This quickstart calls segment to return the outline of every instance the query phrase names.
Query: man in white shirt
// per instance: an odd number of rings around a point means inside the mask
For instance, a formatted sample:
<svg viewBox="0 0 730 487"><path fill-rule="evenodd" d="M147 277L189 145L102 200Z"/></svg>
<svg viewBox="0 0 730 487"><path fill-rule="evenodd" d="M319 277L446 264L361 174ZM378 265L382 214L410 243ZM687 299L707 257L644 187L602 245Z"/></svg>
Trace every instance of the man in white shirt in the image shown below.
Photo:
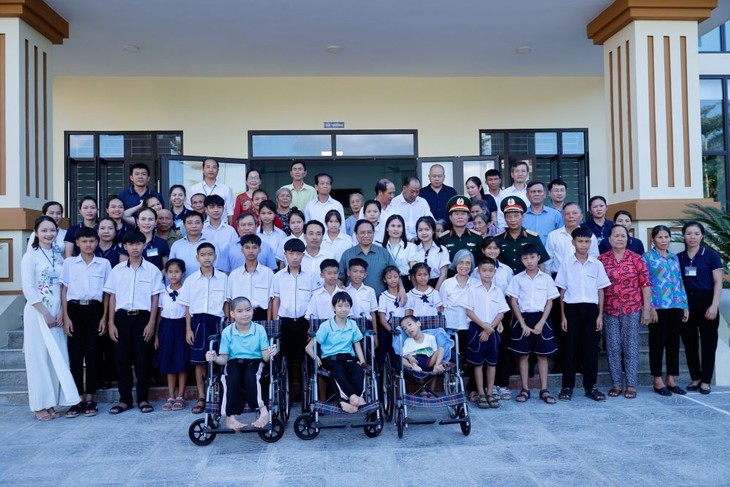
<svg viewBox="0 0 730 487"><path fill-rule="evenodd" d="M502 198L510 196L519 196L523 201L527 201L527 182L529 174L529 166L527 162L528 161L520 160L512 164L510 173L513 183L510 187L504 189L501 193Z"/></svg>
<svg viewBox="0 0 730 487"><path fill-rule="evenodd" d="M375 191L375 200L381 204L381 208L380 221L384 223L393 212L391 204L395 196L395 186L393 182L386 178L381 178L376 184L374 189ZM364 219L364 208L362 208L359 213L359 219Z"/></svg>
<svg viewBox="0 0 730 487"><path fill-rule="evenodd" d="M416 238L416 223L418 219L424 216L433 216L427 201L418 195L421 188L420 180L414 176L410 176L405 179L401 194L396 197L392 200L390 214L398 214L402 216L405 222L406 237L409 242ZM386 221L383 217L381 212L381 221Z"/></svg>
<svg viewBox="0 0 730 487"><path fill-rule="evenodd" d="M564 226L549 233L545 246L550 259L546 264L546 272L553 275L558 272L561 267L562 263L566 261L568 257L574 255L575 251L573 243L572 231L579 227L583 217L583 214L579 205L571 202L566 204L563 208L563 215ZM597 240L594 235L591 239L589 255L593 257L598 257L599 253Z"/></svg>
<svg viewBox="0 0 730 487"><path fill-rule="evenodd" d="M485 182L488 189L488 193L493 197L497 206L497 220L496 224L498 233L502 231L507 227L504 218L504 214L501 210L501 202L504 196L501 186L501 175L498 169L490 169L485 172Z"/></svg>
<svg viewBox="0 0 730 487"><path fill-rule="evenodd" d="M216 180L219 172L219 164L215 159L209 158L203 162L203 181L195 184L187 191L186 207L191 208L190 196L200 193L204 194L206 197L215 194L220 196L224 199L225 213L229 224L231 224L232 216L234 212L234 201L231 188L223 183Z"/></svg>
<svg viewBox="0 0 730 487"><path fill-rule="evenodd" d="M306 221L317 220L326 226L325 217L330 210L337 210L341 217L341 221L345 221L344 210L343 205L338 201L331 197L330 193L332 188L333 180L332 176L326 173L315 174L315 187L317 194L316 198L308 202L304 210Z"/></svg>

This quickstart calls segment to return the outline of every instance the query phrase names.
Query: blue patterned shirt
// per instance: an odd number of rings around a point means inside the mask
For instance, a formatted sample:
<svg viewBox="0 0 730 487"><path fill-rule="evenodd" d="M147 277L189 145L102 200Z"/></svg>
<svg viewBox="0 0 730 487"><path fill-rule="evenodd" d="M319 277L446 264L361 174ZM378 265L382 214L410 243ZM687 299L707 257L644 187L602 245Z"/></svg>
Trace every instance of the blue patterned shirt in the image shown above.
<svg viewBox="0 0 730 487"><path fill-rule="evenodd" d="M646 263L649 274L652 292L652 306L656 309L670 309L675 308L688 309L687 297L684 286L678 256L668 252L666 257L661 255L654 247L652 250L644 254L643 258Z"/></svg>

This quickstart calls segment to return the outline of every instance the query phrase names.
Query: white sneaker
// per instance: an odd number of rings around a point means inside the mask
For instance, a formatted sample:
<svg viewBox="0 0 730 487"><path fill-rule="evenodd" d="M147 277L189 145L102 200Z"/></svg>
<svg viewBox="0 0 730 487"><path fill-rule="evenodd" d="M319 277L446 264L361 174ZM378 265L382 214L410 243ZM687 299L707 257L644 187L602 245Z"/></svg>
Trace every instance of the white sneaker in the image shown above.
<svg viewBox="0 0 730 487"><path fill-rule="evenodd" d="M500 400L510 400L512 399L512 395L511 391L507 388L498 388L499 390L499 396Z"/></svg>

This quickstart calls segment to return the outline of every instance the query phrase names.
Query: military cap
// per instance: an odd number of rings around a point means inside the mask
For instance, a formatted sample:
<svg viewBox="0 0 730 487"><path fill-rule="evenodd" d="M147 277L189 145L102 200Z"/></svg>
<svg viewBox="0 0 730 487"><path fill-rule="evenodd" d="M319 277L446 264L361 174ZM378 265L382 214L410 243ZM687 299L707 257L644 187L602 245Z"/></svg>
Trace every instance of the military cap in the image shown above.
<svg viewBox="0 0 730 487"><path fill-rule="evenodd" d="M503 213L514 212L519 212L524 213L526 210L526 205L524 201L519 197L515 196L508 196L502 200L500 204L500 208Z"/></svg>
<svg viewBox="0 0 730 487"><path fill-rule="evenodd" d="M463 195L456 195L449 199L447 203L447 210L449 214L453 211L464 211L469 212L471 205L471 200L467 197Z"/></svg>

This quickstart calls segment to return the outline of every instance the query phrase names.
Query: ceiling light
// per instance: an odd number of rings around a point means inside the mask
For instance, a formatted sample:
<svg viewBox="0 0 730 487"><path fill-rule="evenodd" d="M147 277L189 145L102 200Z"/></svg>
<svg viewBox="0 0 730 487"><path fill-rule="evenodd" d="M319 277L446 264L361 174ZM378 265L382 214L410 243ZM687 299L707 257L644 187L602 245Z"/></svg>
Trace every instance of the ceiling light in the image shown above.
<svg viewBox="0 0 730 487"><path fill-rule="evenodd" d="M140 47L135 45L125 45L122 47L124 51L131 53L135 53L140 51Z"/></svg>
<svg viewBox="0 0 730 487"><path fill-rule="evenodd" d="M516 52L520 54L526 54L531 52L532 50L533 49L529 46L519 46L521 47L516 48Z"/></svg>
<svg viewBox="0 0 730 487"><path fill-rule="evenodd" d="M330 45L326 47L327 52L331 53L332 54L336 54L341 52L343 48L339 45Z"/></svg>

